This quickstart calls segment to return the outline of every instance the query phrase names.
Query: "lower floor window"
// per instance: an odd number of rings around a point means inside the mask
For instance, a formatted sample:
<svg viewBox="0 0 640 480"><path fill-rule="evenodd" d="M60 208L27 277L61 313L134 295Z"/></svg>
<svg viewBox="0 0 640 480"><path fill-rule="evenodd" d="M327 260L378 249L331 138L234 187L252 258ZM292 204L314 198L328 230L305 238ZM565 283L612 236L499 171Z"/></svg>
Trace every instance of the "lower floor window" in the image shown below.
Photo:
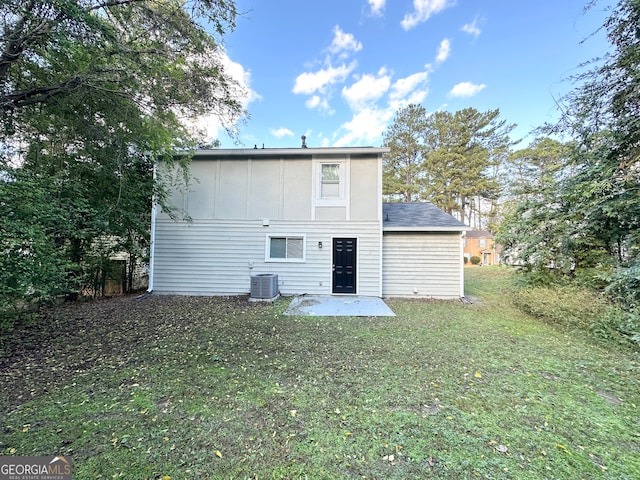
<svg viewBox="0 0 640 480"><path fill-rule="evenodd" d="M304 261L304 236L271 236L267 238L267 260L282 261Z"/></svg>

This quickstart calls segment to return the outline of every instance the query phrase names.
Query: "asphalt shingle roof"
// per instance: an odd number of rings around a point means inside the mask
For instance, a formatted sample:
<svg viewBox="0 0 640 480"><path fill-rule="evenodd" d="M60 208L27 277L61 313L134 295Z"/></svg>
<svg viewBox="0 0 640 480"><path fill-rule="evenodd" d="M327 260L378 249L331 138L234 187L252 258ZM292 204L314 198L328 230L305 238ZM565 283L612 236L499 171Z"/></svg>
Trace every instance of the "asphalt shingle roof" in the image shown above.
<svg viewBox="0 0 640 480"><path fill-rule="evenodd" d="M404 228L434 230L442 229L463 231L469 228L464 224L434 205L428 202L421 202L419 203L383 203L383 228Z"/></svg>
<svg viewBox="0 0 640 480"><path fill-rule="evenodd" d="M467 232L466 237L469 238L485 238L492 239L493 235L489 232L484 230L471 230Z"/></svg>

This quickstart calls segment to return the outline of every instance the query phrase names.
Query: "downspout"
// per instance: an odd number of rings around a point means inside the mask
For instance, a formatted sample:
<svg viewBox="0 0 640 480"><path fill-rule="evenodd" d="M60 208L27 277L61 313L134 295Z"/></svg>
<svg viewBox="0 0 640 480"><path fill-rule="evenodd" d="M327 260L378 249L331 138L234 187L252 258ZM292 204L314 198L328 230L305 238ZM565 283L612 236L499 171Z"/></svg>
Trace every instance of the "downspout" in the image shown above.
<svg viewBox="0 0 640 480"><path fill-rule="evenodd" d="M383 265L384 261L383 254L383 244L384 240L383 235L383 195L382 197L383 188L382 184L383 166L382 154L378 154L378 183L377 187L378 193L378 210L377 215L379 223L379 240L380 244L379 259L379 297L383 298Z"/></svg>
<svg viewBox="0 0 640 480"><path fill-rule="evenodd" d="M153 291L154 283L154 275L155 267L154 269L155 257L155 242L156 228L157 206L155 193L152 197L151 222L150 241L150 253L149 280L147 292L151 293ZM157 179L157 165L158 164L154 163L153 172L153 178L154 190L155 188L155 183Z"/></svg>
<svg viewBox="0 0 640 480"><path fill-rule="evenodd" d="M460 268L460 298L464 298L464 240L464 236L466 235L466 231L460 231L459 247L459 251L460 255L459 254Z"/></svg>

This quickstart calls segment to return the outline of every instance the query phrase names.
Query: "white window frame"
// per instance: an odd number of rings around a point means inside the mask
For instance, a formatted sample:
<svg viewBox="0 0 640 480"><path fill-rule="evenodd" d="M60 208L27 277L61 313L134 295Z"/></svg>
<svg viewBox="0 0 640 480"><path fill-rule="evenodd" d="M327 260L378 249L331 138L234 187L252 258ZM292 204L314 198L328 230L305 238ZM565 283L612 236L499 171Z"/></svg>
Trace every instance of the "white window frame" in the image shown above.
<svg viewBox="0 0 640 480"><path fill-rule="evenodd" d="M306 249L307 243L305 234L289 234L271 233L266 235L265 246L265 262L280 263L306 263ZM270 254L271 252L271 238L302 239L302 258L271 258Z"/></svg>
<svg viewBox="0 0 640 480"><path fill-rule="evenodd" d="M343 158L331 159L333 158L322 158L313 160L313 180L314 202L315 206L347 206L347 193L349 190L349 171L347 159ZM339 192L338 197L322 198L322 165L326 164L339 165Z"/></svg>

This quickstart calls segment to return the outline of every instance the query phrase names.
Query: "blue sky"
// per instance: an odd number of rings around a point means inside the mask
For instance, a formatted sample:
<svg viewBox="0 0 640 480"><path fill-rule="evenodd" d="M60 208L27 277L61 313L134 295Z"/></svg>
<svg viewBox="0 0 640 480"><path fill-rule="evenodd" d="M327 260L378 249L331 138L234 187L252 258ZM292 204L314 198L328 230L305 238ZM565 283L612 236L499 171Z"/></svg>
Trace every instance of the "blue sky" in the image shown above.
<svg viewBox="0 0 640 480"><path fill-rule="evenodd" d="M392 121L397 109L410 103L420 103L430 112L441 110L455 111L470 106L482 111L500 108L501 118L518 125L511 135L513 139L524 138L523 147L533 138L529 135L532 129L557 118L556 100L574 87L568 77L579 72L579 64L606 53L608 46L603 32L593 35L607 17L602 5L584 13L585 0L540 0L536 2L516 0L237 0L240 16L235 30L224 39L228 68L245 86L244 102L251 116L247 122L238 125L240 146L209 121L209 133L220 139L223 147L298 147L303 133L310 147L381 145L383 132Z"/></svg>

